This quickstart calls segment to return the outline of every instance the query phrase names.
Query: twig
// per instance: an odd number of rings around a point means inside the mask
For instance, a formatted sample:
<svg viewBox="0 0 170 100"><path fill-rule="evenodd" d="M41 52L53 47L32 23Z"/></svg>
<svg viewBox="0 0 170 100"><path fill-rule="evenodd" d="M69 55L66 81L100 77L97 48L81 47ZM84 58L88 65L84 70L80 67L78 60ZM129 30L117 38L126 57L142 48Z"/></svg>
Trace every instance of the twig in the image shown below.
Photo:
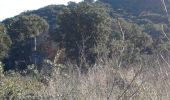
<svg viewBox="0 0 170 100"><path fill-rule="evenodd" d="M167 7L166 4L164 0L161 0L162 3L164 7L165 12L167 16L169 23L170 21L170 20Z"/></svg>
<svg viewBox="0 0 170 100"><path fill-rule="evenodd" d="M162 26L162 32L164 35L168 40L169 42L170 40L166 33L165 33L163 25Z"/></svg>
<svg viewBox="0 0 170 100"><path fill-rule="evenodd" d="M137 92L141 87L143 85L144 81L138 86L138 87L135 92L131 94L130 98L132 98Z"/></svg>
<svg viewBox="0 0 170 100"><path fill-rule="evenodd" d="M139 71L136 73L134 77L130 83L122 93L118 98L117 100L120 100L122 97L128 90L137 77L141 72L143 68L142 66L141 66Z"/></svg>
<svg viewBox="0 0 170 100"><path fill-rule="evenodd" d="M170 64L166 61L162 54L160 54L160 55L163 60L168 66L170 69Z"/></svg>

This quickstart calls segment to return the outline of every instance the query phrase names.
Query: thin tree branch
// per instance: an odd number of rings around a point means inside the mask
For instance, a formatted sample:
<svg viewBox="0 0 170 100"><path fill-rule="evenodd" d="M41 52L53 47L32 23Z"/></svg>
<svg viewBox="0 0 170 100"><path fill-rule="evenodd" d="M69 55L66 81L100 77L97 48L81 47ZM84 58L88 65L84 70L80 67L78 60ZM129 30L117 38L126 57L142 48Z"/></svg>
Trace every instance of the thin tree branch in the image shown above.
<svg viewBox="0 0 170 100"><path fill-rule="evenodd" d="M120 100L123 96L128 90L133 83L137 77L142 71L143 67L144 66L140 65L141 66L139 70L135 75L130 83L122 93L118 98L117 100Z"/></svg>

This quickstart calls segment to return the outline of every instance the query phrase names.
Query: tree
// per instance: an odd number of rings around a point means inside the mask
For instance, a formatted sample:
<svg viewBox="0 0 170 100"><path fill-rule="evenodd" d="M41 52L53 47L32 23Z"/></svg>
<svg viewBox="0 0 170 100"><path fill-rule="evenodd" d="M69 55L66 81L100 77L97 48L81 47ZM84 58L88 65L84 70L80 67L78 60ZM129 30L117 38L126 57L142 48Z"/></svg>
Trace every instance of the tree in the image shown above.
<svg viewBox="0 0 170 100"><path fill-rule="evenodd" d="M64 46L62 47L66 48L66 53L67 57L73 60L73 59L80 63L80 58L83 55L86 61L91 63L93 62L94 64L96 56L102 55L105 51L106 50L109 37L112 31L112 18L110 17L108 9L106 9L103 5L97 4L91 4L86 2L82 2L72 7L68 8L64 10L63 11L57 18L58 18L59 27L57 29L56 27L56 32L52 34L52 35L56 41L62 43L61 46Z"/></svg>
<svg viewBox="0 0 170 100"><path fill-rule="evenodd" d="M140 59L142 55L147 54L152 54L153 41L151 36L146 33L139 25L132 23L129 22L122 18L117 18L119 19L114 19L113 28L113 32L110 46L111 48L111 55L118 56L120 57L122 62L130 63L134 63L133 62Z"/></svg>
<svg viewBox="0 0 170 100"><path fill-rule="evenodd" d="M20 15L22 16L15 17L8 20L4 22L7 28L7 31L9 35L10 35L13 42L17 42L30 38L37 36L40 34L44 32L48 29L48 23L42 18L36 15L28 15L30 16Z"/></svg>
<svg viewBox="0 0 170 100"><path fill-rule="evenodd" d="M22 68L24 69L27 65L33 63L37 63L36 59L37 53L37 37L41 34L47 32L48 28L48 23L42 18L36 15L30 15L28 16L22 15L11 19L6 22L7 30L7 31L11 38L13 42L13 45L11 50L8 64L11 64L8 66L16 66L20 68L18 69ZM34 44L34 48L33 50L33 46ZM33 41L34 39L34 43ZM35 57L32 57L33 56Z"/></svg>

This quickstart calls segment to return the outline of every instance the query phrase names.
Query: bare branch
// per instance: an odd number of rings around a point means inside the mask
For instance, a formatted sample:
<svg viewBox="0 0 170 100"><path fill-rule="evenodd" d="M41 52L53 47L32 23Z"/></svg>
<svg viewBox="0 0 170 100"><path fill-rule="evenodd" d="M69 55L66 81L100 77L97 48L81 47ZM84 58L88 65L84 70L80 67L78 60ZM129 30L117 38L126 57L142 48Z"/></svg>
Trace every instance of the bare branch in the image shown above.
<svg viewBox="0 0 170 100"><path fill-rule="evenodd" d="M136 80L137 76L139 76L142 71L143 67L144 66L140 65L141 66L139 70L135 75L130 83L122 93L118 98L117 100L120 100L123 96L128 90L135 80Z"/></svg>

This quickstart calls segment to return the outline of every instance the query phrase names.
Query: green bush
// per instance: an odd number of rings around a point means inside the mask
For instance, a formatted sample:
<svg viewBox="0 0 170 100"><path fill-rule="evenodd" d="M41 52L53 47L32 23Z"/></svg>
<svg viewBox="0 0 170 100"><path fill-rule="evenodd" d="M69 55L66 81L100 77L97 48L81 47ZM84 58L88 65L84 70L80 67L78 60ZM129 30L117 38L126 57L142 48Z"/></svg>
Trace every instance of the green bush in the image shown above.
<svg viewBox="0 0 170 100"><path fill-rule="evenodd" d="M12 72L8 73L10 72L6 73L5 77L2 77L0 83L0 99L7 100L5 99L9 100L24 99L24 100L28 97L34 97L32 98L38 97L38 91L40 91L40 90L43 86L43 84L34 79L32 79L29 77L24 77L19 74L18 74L14 72Z"/></svg>

